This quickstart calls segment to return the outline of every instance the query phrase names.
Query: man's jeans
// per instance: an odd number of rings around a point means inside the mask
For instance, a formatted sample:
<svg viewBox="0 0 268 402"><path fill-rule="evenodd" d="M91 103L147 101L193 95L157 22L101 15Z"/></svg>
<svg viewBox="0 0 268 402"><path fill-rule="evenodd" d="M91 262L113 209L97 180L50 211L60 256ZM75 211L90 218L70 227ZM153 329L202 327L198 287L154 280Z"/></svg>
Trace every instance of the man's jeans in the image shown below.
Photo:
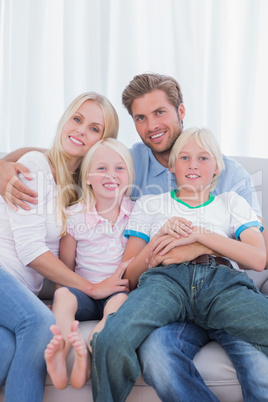
<svg viewBox="0 0 268 402"><path fill-rule="evenodd" d="M204 401L219 401L205 384L197 369L192 361L195 355L208 341L212 339L216 341L223 347L230 358L236 370L238 379L241 385L244 402L268 402L268 357L263 353L257 350L254 346L226 333L222 330L211 330L207 331L193 323L173 323L166 326L156 329L146 339L142 344L138 351L141 367L145 381L155 389L160 399L164 402L172 402L187 401L191 402Z"/></svg>
<svg viewBox="0 0 268 402"><path fill-rule="evenodd" d="M6 378L5 391L5 401L16 402L41 402L43 399L44 386L46 375L46 367L44 357L44 351L52 336L49 327L55 323L55 319L51 311L28 289L16 278L0 267L0 354L1 358L0 369L0 389Z"/></svg>
<svg viewBox="0 0 268 402"><path fill-rule="evenodd" d="M94 336L92 343L93 351L92 374L93 399L98 402L109 401L121 402L125 400L140 374L140 366L136 351L148 335L156 328L178 321L192 321L205 329L224 329L229 333L253 344L257 344L264 353L268 354L268 300L261 294L247 275L226 266L216 266L214 261L209 265L198 265L184 264L153 268L145 272L140 278L139 287L130 294L127 300L116 313L108 318L104 330Z"/></svg>

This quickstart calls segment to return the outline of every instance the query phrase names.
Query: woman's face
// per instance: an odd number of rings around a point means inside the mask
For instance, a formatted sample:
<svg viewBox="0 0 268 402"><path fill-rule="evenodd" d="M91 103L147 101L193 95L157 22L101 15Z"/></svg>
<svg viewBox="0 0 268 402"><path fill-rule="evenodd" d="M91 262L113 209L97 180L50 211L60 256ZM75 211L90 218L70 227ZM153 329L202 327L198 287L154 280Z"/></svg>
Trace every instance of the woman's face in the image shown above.
<svg viewBox="0 0 268 402"><path fill-rule="evenodd" d="M95 100L86 100L77 110L64 126L62 131L61 138L62 145L64 149L71 157L71 163L79 165L87 152L93 145L103 137L105 126L104 116L101 108Z"/></svg>

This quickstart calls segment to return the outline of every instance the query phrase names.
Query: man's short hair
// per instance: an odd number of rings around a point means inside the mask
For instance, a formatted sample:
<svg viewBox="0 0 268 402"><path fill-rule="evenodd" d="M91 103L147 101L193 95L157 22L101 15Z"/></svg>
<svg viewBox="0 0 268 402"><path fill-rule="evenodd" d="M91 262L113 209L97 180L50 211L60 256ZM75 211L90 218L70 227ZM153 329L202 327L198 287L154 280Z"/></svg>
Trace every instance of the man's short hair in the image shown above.
<svg viewBox="0 0 268 402"><path fill-rule="evenodd" d="M178 111L179 104L183 103L183 97L179 83L172 77L158 74L154 73L144 73L146 74L137 75L132 79L123 92L122 97L122 102L124 106L128 111L128 112L132 117L132 104L134 100L147 94L155 90L161 90L165 92L168 100Z"/></svg>

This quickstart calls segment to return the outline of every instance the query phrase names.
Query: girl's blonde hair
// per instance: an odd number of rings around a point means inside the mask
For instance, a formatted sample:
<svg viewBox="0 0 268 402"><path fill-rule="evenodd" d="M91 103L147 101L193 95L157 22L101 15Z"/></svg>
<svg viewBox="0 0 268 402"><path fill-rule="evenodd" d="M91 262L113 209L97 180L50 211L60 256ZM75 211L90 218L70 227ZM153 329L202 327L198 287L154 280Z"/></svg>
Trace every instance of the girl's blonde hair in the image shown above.
<svg viewBox="0 0 268 402"><path fill-rule="evenodd" d="M84 158L81 167L80 179L82 190L82 195L79 201L85 203L90 210L95 205L96 201L95 195L93 190L91 186L87 184L88 179L88 175L94 153L101 147L107 147L117 152L122 158L126 165L129 179L128 187L126 188L125 195L130 197L130 195L134 181L134 169L132 157L130 152L126 146L120 142L115 139L109 138L105 138L107 139L102 139L93 145Z"/></svg>
<svg viewBox="0 0 268 402"><path fill-rule="evenodd" d="M101 108L103 112L105 124L103 138L118 138L119 122L117 113L110 101L104 96L94 92L87 92L76 97L67 108L63 114L58 124L56 134L53 145L48 154L48 158L55 172L55 179L58 191L57 196L57 215L59 221L66 222L66 207L75 202L81 195L81 190L79 184L79 176L80 168L75 172L70 172L68 166L70 159L70 155L66 153L62 145L61 138L62 131L65 125L81 105L87 100L91 100L97 103Z"/></svg>
<svg viewBox="0 0 268 402"><path fill-rule="evenodd" d="M215 189L219 175L225 167L224 164L220 147L215 137L212 132L205 128L200 129L200 128L193 127L183 131L175 142L171 150L169 158L169 167L174 168L175 166L175 161L179 153L186 143L192 138L194 138L195 142L202 148L215 158L216 163L216 167L220 173L214 175L211 183L210 190L212 191Z"/></svg>

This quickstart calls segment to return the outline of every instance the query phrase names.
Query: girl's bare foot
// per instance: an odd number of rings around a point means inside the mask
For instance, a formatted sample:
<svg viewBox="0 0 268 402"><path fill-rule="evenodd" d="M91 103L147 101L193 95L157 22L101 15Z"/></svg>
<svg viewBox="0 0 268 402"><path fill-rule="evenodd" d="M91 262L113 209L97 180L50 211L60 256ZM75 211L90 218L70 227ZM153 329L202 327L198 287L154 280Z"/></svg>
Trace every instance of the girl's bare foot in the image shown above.
<svg viewBox="0 0 268 402"><path fill-rule="evenodd" d="M60 328L56 325L51 325L50 329L54 336L48 345L45 351L44 355L46 362L48 372L55 387L59 389L65 389L68 383L67 371L66 366L66 359L64 350L65 348L65 341L63 338Z"/></svg>
<svg viewBox="0 0 268 402"><path fill-rule="evenodd" d="M68 336L69 341L72 345L75 351L75 357L71 375L70 380L71 383L74 388L79 388L83 387L86 382L90 377L91 373L91 357L89 352L85 341L78 327L79 323L78 321L74 321L71 327L71 332Z"/></svg>

